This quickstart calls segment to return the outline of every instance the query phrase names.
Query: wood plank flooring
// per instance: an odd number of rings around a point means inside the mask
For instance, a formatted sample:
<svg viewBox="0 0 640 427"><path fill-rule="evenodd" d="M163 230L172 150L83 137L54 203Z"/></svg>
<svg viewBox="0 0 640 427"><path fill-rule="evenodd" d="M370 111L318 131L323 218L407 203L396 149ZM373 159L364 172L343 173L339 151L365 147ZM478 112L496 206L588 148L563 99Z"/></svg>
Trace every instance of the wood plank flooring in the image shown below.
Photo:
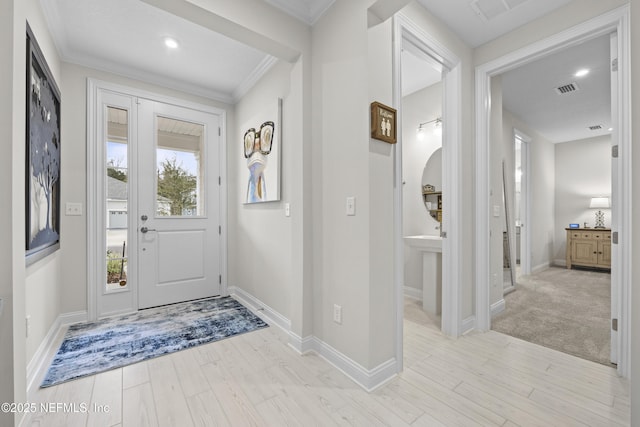
<svg viewBox="0 0 640 427"><path fill-rule="evenodd" d="M37 391L31 398L31 402L86 404L88 411L37 413L32 418L32 426L142 427L147 426L330 426L334 425L377 426L629 426L629 386L611 368L531 344L496 332L473 333L456 340L444 337L415 301L406 300L404 326L405 368L403 373L373 393L367 393L317 355L311 354L300 356L287 346L287 336L275 326Z"/></svg>

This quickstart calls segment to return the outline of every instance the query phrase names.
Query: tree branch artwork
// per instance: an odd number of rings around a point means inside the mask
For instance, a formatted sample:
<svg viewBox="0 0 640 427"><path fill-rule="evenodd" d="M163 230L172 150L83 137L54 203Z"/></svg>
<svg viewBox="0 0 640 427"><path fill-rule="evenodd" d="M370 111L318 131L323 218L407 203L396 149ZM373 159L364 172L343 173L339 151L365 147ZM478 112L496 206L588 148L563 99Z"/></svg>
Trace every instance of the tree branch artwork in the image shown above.
<svg viewBox="0 0 640 427"><path fill-rule="evenodd" d="M28 39L29 61L27 69L27 158L26 195L27 220L26 241L27 257L59 242L59 208L60 158L60 99L58 90L39 49L28 28Z"/></svg>

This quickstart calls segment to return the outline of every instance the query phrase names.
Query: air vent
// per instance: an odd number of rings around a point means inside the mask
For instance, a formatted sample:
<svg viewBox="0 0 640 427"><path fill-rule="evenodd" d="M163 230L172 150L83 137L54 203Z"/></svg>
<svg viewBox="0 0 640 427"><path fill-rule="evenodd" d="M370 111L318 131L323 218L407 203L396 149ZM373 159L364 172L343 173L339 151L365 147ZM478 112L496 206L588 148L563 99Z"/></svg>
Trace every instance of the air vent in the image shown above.
<svg viewBox="0 0 640 427"><path fill-rule="evenodd" d="M593 126L588 126L589 130L593 131L600 130L603 128L602 125L591 125Z"/></svg>
<svg viewBox="0 0 640 427"><path fill-rule="evenodd" d="M489 21L511 10L517 6L528 1L529 0L471 0L470 5L474 12L485 21Z"/></svg>
<svg viewBox="0 0 640 427"><path fill-rule="evenodd" d="M574 92L579 90L579 86L574 82L573 82L555 88L556 93L560 95L563 95Z"/></svg>

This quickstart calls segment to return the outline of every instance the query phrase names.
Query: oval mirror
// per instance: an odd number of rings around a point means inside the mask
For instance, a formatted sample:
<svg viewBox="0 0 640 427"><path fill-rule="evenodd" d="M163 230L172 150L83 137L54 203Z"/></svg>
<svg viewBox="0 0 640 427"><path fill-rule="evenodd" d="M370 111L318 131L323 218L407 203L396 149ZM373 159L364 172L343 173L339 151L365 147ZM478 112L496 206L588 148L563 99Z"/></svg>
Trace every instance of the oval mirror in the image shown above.
<svg viewBox="0 0 640 427"><path fill-rule="evenodd" d="M422 195L425 207L429 213L436 221L441 222L442 220L442 148L437 148L432 154L427 161L424 168L422 176Z"/></svg>

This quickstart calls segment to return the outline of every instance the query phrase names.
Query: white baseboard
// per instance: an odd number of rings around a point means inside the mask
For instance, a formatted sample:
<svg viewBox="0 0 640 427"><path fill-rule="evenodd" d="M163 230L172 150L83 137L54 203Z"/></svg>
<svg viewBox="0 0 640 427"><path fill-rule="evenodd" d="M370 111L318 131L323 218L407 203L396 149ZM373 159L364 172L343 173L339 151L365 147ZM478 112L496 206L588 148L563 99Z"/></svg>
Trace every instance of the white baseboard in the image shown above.
<svg viewBox="0 0 640 427"><path fill-rule="evenodd" d="M312 335L302 338L296 334L290 331L289 334L289 346L293 348L297 352L301 355L313 351L315 351L313 342L314 338Z"/></svg>
<svg viewBox="0 0 640 427"><path fill-rule="evenodd" d="M474 315L473 315L466 318L462 321L462 327L461 334L463 335L468 333L474 329L475 327L475 323L476 319Z"/></svg>
<svg viewBox="0 0 640 427"><path fill-rule="evenodd" d="M404 296L410 298L422 301L423 299L423 293L421 289L414 288L412 287L404 286Z"/></svg>
<svg viewBox="0 0 640 427"><path fill-rule="evenodd" d="M500 300L491 305L490 309L491 317L492 317L504 311L506 307L504 298Z"/></svg>
<svg viewBox="0 0 640 427"><path fill-rule="evenodd" d="M228 288L228 292L240 302L254 312L258 316L262 318L263 317L271 323L282 329L285 333L290 334L291 326L290 320L258 299L240 288L233 286Z"/></svg>
<svg viewBox="0 0 640 427"><path fill-rule="evenodd" d="M556 266L563 267L567 267L566 258L561 258L563 259L555 259L553 262L554 265Z"/></svg>
<svg viewBox="0 0 640 427"><path fill-rule="evenodd" d="M547 269L550 268L550 263L548 262L544 262L546 263L542 263L532 268L531 273L534 274L538 273Z"/></svg>
<svg viewBox="0 0 640 427"><path fill-rule="evenodd" d="M27 366L27 389L30 396L34 388L36 379L41 377L48 368L48 364L47 355L54 351L53 345L56 343L56 339L62 328L68 325L75 323L83 322L87 321L88 315L86 311L80 311L76 312L66 313L61 314L55 319Z"/></svg>
<svg viewBox="0 0 640 427"><path fill-rule="evenodd" d="M289 320L276 311L272 309L252 295L237 287L229 287L229 293L265 320L274 324L282 329L289 337L289 346L300 354L314 352L350 378L361 387L370 393L387 382L397 375L397 365L395 357L370 370L365 368L323 341L314 336L301 337L291 331L291 324Z"/></svg>

